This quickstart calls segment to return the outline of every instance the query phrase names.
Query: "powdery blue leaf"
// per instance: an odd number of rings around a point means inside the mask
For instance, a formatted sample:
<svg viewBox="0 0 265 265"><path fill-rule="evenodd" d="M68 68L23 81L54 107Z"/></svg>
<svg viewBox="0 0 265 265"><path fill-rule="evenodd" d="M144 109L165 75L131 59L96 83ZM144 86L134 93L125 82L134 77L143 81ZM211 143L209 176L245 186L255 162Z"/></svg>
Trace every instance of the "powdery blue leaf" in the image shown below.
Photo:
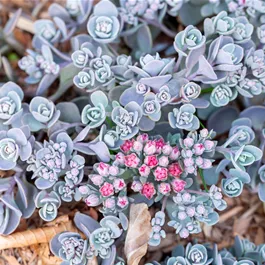
<svg viewBox="0 0 265 265"><path fill-rule="evenodd" d="M15 27L22 12L22 8L18 9L8 21L5 25L4 29L3 30L4 34L7 36L11 34Z"/></svg>
<svg viewBox="0 0 265 265"><path fill-rule="evenodd" d="M20 178L15 177L18 187L18 191L15 200L18 207L22 213L22 217L25 218L29 218L33 213L35 209L35 205L34 201L35 197L37 194L37 190L35 186L27 182L26 179L21 180Z"/></svg>
<svg viewBox="0 0 265 265"><path fill-rule="evenodd" d="M81 117L80 112L76 104L75 104L71 102L61 102L57 104L56 107L60 112L60 116L59 120L64 122L71 123L76 123L81 121Z"/></svg>
<svg viewBox="0 0 265 265"><path fill-rule="evenodd" d="M241 112L239 117L242 118L248 118L252 121L252 125L255 130L262 130L264 122L265 122L265 107L263 106L253 106L246 109Z"/></svg>
<svg viewBox="0 0 265 265"><path fill-rule="evenodd" d="M45 75L44 75L39 84L37 89L36 94L38 96L43 95L51 85L57 78L59 76L51 74L47 74Z"/></svg>
<svg viewBox="0 0 265 265"><path fill-rule="evenodd" d="M137 41L139 49L142 53L150 53L152 49L153 44L152 37L150 30L148 26L149 25L143 24L142 27L139 28L137 32Z"/></svg>
<svg viewBox="0 0 265 265"><path fill-rule="evenodd" d="M265 202L265 183L259 183L258 188L258 195L261 201Z"/></svg>
<svg viewBox="0 0 265 265"><path fill-rule="evenodd" d="M81 231L89 238L90 234L95 230L99 228L101 228L100 227L99 223L95 221L92 217L89 216L78 212L79 213L76 213L74 218L74 222L77 228Z"/></svg>
<svg viewBox="0 0 265 265"><path fill-rule="evenodd" d="M209 169L205 169L203 170L203 174L205 181L207 185L216 185L219 179L219 172L216 171L217 167L215 166Z"/></svg>
<svg viewBox="0 0 265 265"><path fill-rule="evenodd" d="M218 135L222 134L228 131L231 127L232 122L236 119L238 118L239 114L238 110L234 107L230 106L228 106L219 109L211 115L208 119L207 124L207 128L209 129L213 129L217 134ZM226 117L225 119L222 117Z"/></svg>

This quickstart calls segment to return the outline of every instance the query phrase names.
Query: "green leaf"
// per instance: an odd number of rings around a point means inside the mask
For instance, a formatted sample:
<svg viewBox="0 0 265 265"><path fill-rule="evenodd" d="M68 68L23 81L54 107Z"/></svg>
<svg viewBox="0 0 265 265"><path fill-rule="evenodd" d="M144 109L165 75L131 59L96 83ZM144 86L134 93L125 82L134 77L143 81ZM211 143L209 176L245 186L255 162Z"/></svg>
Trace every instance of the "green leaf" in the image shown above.
<svg viewBox="0 0 265 265"><path fill-rule="evenodd" d="M81 70L79 69L72 64L74 63L70 63L65 67L61 69L60 74L60 84L58 89L55 94L54 94L49 98L51 101L55 101L63 95L73 84L73 77L78 74L78 72Z"/></svg>

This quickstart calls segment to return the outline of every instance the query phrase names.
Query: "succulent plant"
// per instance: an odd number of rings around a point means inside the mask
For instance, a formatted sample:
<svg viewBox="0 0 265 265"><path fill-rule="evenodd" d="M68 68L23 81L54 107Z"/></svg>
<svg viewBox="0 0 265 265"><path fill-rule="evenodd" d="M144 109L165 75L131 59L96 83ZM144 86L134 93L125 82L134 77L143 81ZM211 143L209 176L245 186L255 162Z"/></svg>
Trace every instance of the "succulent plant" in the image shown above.
<svg viewBox="0 0 265 265"><path fill-rule="evenodd" d="M115 241L118 238L122 235L122 229L120 229L118 225L121 224L121 220L117 217L112 216L103 218L99 223L97 222L89 216L79 213L75 215L74 221L79 230L85 234L86 239L82 239L80 233L64 232L57 235L51 240L50 245L51 251L57 256L58 256L64 260L63 264L85 264L89 260L95 257L99 257L107 262L112 259L112 256L116 254Z"/></svg>
<svg viewBox="0 0 265 265"><path fill-rule="evenodd" d="M93 14L89 19L87 26L88 31L95 41L102 43L108 43L114 41L116 37L117 37L120 30L120 23L117 17L118 17L118 11L115 5L108 0L105 0L101 1L94 7Z"/></svg>
<svg viewBox="0 0 265 265"><path fill-rule="evenodd" d="M265 145L265 109L264 105L265 67L264 45L265 5L261 0L238 1L234 0L122 0L118 1L102 0L93 5L93 1L67 1L62 5L53 2L48 9L48 17L34 21L35 34L32 41L32 49L18 61L18 67L26 73L25 83L30 84L29 89L24 86L22 80L12 72L12 63L8 63L10 49L25 54L12 33L21 11L17 11L4 27L0 26L0 65L5 71L7 80L17 80L21 87L13 82L0 83L0 169L11 174L0 180L0 233L5 235L14 232L22 218L29 218L37 207L42 219L49 222L55 219L62 203L71 209L75 202L95 208L102 213L99 222L78 212L74 220L76 227L83 233L64 232L54 237L50 244L52 252L63 260L63 264L88 264L92 260L103 265L124 265L125 261L116 252L116 245L124 241L123 231L128 227L127 215L133 204L145 203L149 207L160 208L153 213L146 241L153 246L158 246L166 236L165 224L172 227L178 237L185 238L202 230L202 224L213 225L219 221L219 211L223 211L227 205L223 195L233 198L241 195L244 187L259 195L260 201L265 201L265 168L263 156ZM264 245L256 246L249 241L236 238L235 247L218 252L217 246L202 245L195 242L184 247L178 246L163 264L172 265L221 265L251 265L264 263ZM186 28L176 27L176 20Z"/></svg>
<svg viewBox="0 0 265 265"><path fill-rule="evenodd" d="M165 264L168 265L179 264L183 265L190 264L221 264L227 262L232 262L235 264L247 264L252 265L256 262L259 263L264 261L263 251L264 245L262 244L257 246L253 243L246 239L242 239L236 236L234 245L227 249L222 249L218 252L218 247L215 243L213 246L211 244L207 244L189 243L185 248L183 245L179 245L174 248L170 257L165 260ZM154 261L154 262L145 264L147 265L156 264L160 264Z"/></svg>

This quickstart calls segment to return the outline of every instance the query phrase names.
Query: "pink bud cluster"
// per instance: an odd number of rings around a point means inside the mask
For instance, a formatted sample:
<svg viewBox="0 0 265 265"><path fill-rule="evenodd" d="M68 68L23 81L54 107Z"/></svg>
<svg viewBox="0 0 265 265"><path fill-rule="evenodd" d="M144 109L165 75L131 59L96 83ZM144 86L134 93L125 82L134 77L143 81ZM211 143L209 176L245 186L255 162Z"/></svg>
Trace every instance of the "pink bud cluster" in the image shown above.
<svg viewBox="0 0 265 265"><path fill-rule="evenodd" d="M124 166L129 169L133 169L137 174L136 178L131 185L132 190L140 193L150 200L156 194L168 195L172 192L178 193L184 190L186 182L180 179L183 171L179 161L180 157L180 151L177 146L173 147L164 141L163 138L154 139L150 139L147 134L142 134L135 139L127 140L120 148L121 152L116 155L114 164Z"/></svg>
<svg viewBox="0 0 265 265"><path fill-rule="evenodd" d="M212 166L212 160L207 158L204 158L205 154L214 151L215 145L214 141L210 140L209 139L210 135L207 129L204 129L200 131L200 135L198 139L194 138L188 136L188 137L183 140L181 155L183 160L184 167L184 171L187 173L192 174L196 174L197 172L197 168L206 169L211 168Z"/></svg>
<svg viewBox="0 0 265 265"><path fill-rule="evenodd" d="M119 167L115 165L111 165L101 162L95 165L95 171L98 173L89 175L90 180L94 185L98 187L99 192L98 196L98 200L103 202L104 207L110 209L114 208L117 206L122 209L128 206L129 202L128 197L124 194L126 194L126 185L125 180L119 177L120 171ZM89 207L91 203L89 200L89 195L85 200ZM90 198L95 200L95 195Z"/></svg>

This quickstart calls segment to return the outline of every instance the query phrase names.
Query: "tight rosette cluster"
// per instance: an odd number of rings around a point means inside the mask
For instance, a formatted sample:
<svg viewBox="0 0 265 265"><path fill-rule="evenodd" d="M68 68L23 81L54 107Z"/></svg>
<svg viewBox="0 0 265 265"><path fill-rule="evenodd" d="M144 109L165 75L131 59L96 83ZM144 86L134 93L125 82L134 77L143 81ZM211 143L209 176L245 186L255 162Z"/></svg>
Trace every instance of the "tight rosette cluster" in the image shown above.
<svg viewBox="0 0 265 265"><path fill-rule="evenodd" d="M197 168L204 169L208 169L212 167L213 160L209 158L214 154L215 151L216 141L212 141L211 139L213 132L210 132L206 129L204 129L199 132L201 133L193 132L189 133L185 139L179 141L182 148L181 155L184 159L183 158L184 169L186 173L191 174L197 174Z"/></svg>
<svg viewBox="0 0 265 265"><path fill-rule="evenodd" d="M127 185L121 175L124 173L124 170L115 165L111 165L101 162L94 165L94 173L89 175L89 184L84 185L80 185L78 189L81 196L84 200L87 205L91 207L97 206L101 204L103 205L101 210L104 214L111 213L115 214L122 211L126 210L129 205L129 199L127 196Z"/></svg>
<svg viewBox="0 0 265 265"><path fill-rule="evenodd" d="M135 192L138 192L150 200L156 195L162 198L164 195L168 196L168 194L181 192L185 188L186 182L182 177L184 176L180 158L180 149L176 146L172 147L161 138L152 139L146 134L142 134L134 139L125 141L123 145L120 148L122 152L118 153L115 158L114 163L128 170L131 170L134 175L134 180L131 187Z"/></svg>
<svg viewBox="0 0 265 265"><path fill-rule="evenodd" d="M54 236L50 243L51 250L55 255L59 257L63 260L63 264L70 265L80 265L87 264L91 260L95 260L96 257L100 257L103 261L111 258L111 256L116 254L116 249L114 244L116 239L117 239L121 236L123 231L120 227L121 221L119 218L112 216L103 218L99 223L93 219L89 216L80 213L76 213L74 220L75 224L83 234L85 238L78 233L68 232L64 232ZM128 222L127 218L124 216L125 220ZM126 230L128 228L122 227Z"/></svg>
<svg viewBox="0 0 265 265"><path fill-rule="evenodd" d="M167 206L168 212L172 220L168 222L168 225L174 228L181 238L187 238L190 234L199 233L201 232L201 222L211 226L218 222L219 216L215 209L220 210L224 210L227 206L220 191L217 187L213 185L210 189L210 194L206 192L199 192L199 194L192 194L192 192L185 192L179 193L175 196L173 198L174 203Z"/></svg>
<svg viewBox="0 0 265 265"><path fill-rule="evenodd" d="M29 164L27 169L34 172L32 178L36 178L35 185L41 190L50 188L57 182L59 177L64 173L69 160L71 157L73 149L73 144L71 138L65 133L59 133L54 140L51 140L48 142L45 141L43 146L40 146L38 151L29 158L27 162Z"/></svg>

